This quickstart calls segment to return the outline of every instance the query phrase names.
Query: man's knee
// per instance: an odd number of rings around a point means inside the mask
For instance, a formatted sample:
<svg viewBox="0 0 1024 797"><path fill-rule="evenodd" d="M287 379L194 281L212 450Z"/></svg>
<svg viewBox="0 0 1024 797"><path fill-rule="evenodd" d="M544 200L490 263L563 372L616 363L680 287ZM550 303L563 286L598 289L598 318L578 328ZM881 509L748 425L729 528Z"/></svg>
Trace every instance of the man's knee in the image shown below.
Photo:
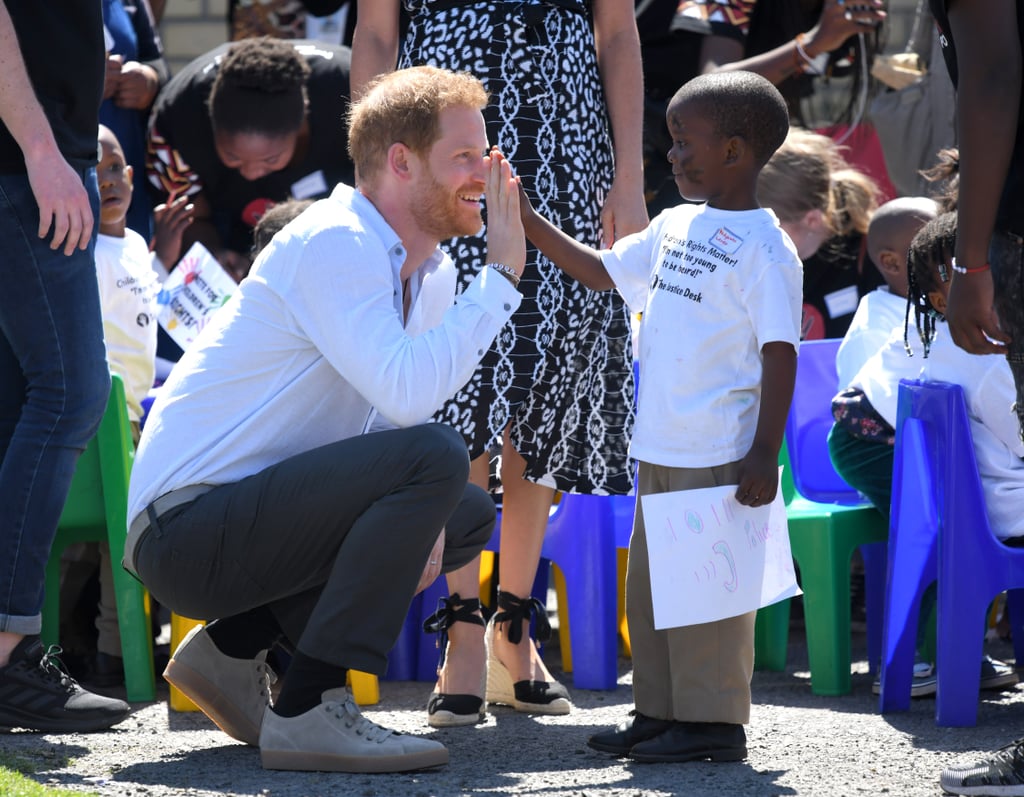
<svg viewBox="0 0 1024 797"><path fill-rule="evenodd" d="M434 423L415 427L415 451L430 467L437 470L439 475L460 484L468 482L469 470L469 459L466 444L461 435L450 426Z"/></svg>

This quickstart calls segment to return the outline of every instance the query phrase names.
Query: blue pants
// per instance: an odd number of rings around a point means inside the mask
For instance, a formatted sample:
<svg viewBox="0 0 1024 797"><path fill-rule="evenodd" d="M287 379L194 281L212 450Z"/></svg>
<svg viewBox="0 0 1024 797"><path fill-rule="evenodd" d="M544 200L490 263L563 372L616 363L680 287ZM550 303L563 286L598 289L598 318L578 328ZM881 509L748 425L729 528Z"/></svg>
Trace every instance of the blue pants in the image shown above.
<svg viewBox="0 0 1024 797"><path fill-rule="evenodd" d="M40 632L45 567L78 458L97 429L107 403L110 388L93 251L96 236L86 251L78 250L69 256L50 248L50 239L38 238L39 212L26 175L0 174L0 233L2 286L0 290L0 553L0 631L32 635ZM98 221L99 200L94 168L82 173L95 217Z"/></svg>

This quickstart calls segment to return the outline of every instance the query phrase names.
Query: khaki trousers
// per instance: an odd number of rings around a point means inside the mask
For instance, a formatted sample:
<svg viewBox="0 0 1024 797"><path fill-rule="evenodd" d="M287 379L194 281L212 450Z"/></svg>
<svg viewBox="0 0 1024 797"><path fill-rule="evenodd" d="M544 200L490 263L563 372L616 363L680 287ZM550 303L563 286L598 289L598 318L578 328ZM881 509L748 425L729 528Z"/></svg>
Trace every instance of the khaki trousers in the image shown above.
<svg viewBox="0 0 1024 797"><path fill-rule="evenodd" d="M660 630L654 628L647 541L640 496L652 494L738 483L739 463L696 469L676 468L640 462L638 473L638 502L630 544L626 584L626 606L633 660L633 690L636 709L648 717L681 721L745 724L749 722L751 698L750 685L753 669L755 612L710 623Z"/></svg>

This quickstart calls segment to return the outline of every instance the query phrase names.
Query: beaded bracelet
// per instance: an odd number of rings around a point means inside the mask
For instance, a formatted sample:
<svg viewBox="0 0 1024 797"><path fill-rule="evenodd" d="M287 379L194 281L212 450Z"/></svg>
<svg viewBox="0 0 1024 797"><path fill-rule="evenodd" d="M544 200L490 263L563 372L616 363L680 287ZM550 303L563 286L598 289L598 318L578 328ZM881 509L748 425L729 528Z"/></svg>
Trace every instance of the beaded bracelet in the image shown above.
<svg viewBox="0 0 1024 797"><path fill-rule="evenodd" d="M503 263L497 262L490 262L486 265L492 268L504 277L510 281L513 286L518 289L520 277L513 268Z"/></svg>
<svg viewBox="0 0 1024 797"><path fill-rule="evenodd" d="M990 265L987 263L981 266L975 267L963 267L958 265L955 257L953 257L951 263L951 267L954 273L966 275L984 272L990 270Z"/></svg>

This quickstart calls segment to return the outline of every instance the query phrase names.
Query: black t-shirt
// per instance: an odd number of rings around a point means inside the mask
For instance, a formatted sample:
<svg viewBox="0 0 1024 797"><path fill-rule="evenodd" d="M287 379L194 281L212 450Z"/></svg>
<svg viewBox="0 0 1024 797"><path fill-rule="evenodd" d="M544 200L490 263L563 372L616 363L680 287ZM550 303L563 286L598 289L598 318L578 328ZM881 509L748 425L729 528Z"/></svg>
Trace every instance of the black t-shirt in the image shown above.
<svg viewBox="0 0 1024 797"><path fill-rule="evenodd" d="M254 181L245 180L237 170L226 168L216 154L212 127L206 103L221 59L232 45L227 43L198 58L181 70L164 88L157 99L150 121L146 172L160 202L165 201L172 190L177 195L203 192L214 213L213 219L227 248L244 254L251 250L251 229L270 205L288 199L320 198L328 195L338 182L353 183L355 171L348 155L346 118L349 102L350 51L347 47L308 40L289 41L305 57L312 70L307 83L309 135L308 147L302 160Z"/></svg>
<svg viewBox="0 0 1024 797"><path fill-rule="evenodd" d="M816 254L804 261L802 328L801 339L842 338L848 329L861 297L885 283L884 279L866 253L866 242L864 236L855 233L845 237L837 237L825 242Z"/></svg>
<svg viewBox="0 0 1024 797"><path fill-rule="evenodd" d="M105 66L105 52L101 3L97 0L67 0L59 3L46 0L5 0L17 36L22 56L37 98L48 120L61 153L75 168L87 168L97 164L98 111L102 97ZM24 159L20 149L6 127L0 124L0 173L25 172Z"/></svg>
<svg viewBox="0 0 1024 797"><path fill-rule="evenodd" d="M996 222L997 229L1024 235L1024 84L1022 84L1015 144L1000 202ZM943 56L954 86L958 85L958 70L955 46L948 20L946 0L930 0L931 11L941 32L940 40ZM1017 0L1017 20L1018 36L1024 50L1024 0ZM975 13L987 13L984 6L978 6Z"/></svg>

